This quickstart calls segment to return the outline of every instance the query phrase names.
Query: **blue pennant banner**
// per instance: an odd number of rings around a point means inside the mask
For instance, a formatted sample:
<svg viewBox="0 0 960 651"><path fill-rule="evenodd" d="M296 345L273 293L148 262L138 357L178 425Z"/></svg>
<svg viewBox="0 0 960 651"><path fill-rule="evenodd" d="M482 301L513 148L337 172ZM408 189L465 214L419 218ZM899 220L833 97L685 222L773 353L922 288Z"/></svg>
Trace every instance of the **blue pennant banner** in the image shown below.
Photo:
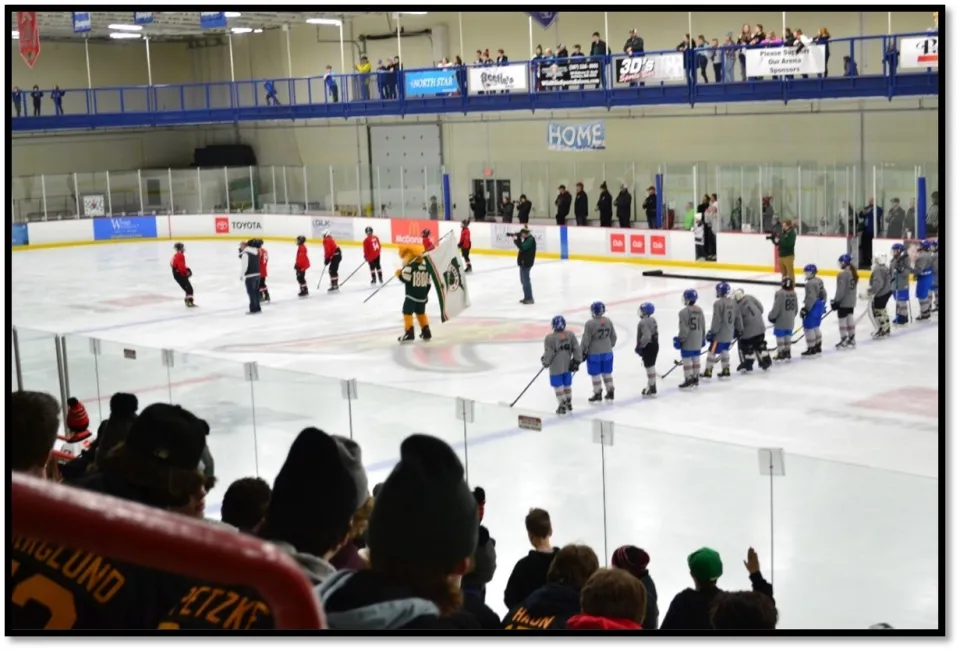
<svg viewBox="0 0 960 651"><path fill-rule="evenodd" d="M153 12L134 12L134 24L149 24L153 22Z"/></svg>
<svg viewBox="0 0 960 651"><path fill-rule="evenodd" d="M530 17L545 29L550 27L558 17L558 12L528 12Z"/></svg>
<svg viewBox="0 0 960 651"><path fill-rule="evenodd" d="M200 16L200 26L204 29L226 27L227 25L227 20L225 16L225 12L199 12Z"/></svg>
<svg viewBox="0 0 960 651"><path fill-rule="evenodd" d="M73 28L75 33L82 33L91 31L92 24L90 12L72 12L73 20Z"/></svg>

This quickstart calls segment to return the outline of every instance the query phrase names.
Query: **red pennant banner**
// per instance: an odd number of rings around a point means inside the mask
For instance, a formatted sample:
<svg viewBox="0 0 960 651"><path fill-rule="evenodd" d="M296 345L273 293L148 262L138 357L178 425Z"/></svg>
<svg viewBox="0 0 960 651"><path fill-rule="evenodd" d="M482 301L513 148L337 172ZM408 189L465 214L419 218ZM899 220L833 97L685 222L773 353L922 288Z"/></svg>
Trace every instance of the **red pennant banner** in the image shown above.
<svg viewBox="0 0 960 651"><path fill-rule="evenodd" d="M41 47L40 43L39 26L37 20L37 12L18 12L17 22L19 34L19 51L22 58L27 65L32 69L35 65L40 53Z"/></svg>

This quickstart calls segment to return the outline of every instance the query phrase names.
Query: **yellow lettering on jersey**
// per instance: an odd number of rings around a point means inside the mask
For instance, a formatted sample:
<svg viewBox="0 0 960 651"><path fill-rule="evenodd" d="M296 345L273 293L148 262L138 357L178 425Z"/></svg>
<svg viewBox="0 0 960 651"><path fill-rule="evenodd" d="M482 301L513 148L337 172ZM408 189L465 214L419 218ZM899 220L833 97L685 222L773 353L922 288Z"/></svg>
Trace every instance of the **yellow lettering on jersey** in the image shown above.
<svg viewBox="0 0 960 651"><path fill-rule="evenodd" d="M81 550L69 550L63 546L53 546L41 540L17 536L13 541L14 549L31 556L38 562L55 571L69 582L74 583L88 592L99 604L106 604L117 594L126 582L125 575L100 556ZM20 566L19 562L14 561L13 569L14 573Z"/></svg>
<svg viewBox="0 0 960 651"><path fill-rule="evenodd" d="M57 561L59 555L66 549L62 546L58 546L53 552L47 560L46 563L47 566L55 570L60 570L61 568Z"/></svg>
<svg viewBox="0 0 960 651"><path fill-rule="evenodd" d="M72 556L62 565L61 570L62 574L67 578L71 580L75 580L77 576L81 573L93 557L90 553L78 550L74 552Z"/></svg>
<svg viewBox="0 0 960 651"><path fill-rule="evenodd" d="M55 548L49 546L45 543L41 542L39 547L33 555L36 560L42 563L46 561L51 555L54 552Z"/></svg>
<svg viewBox="0 0 960 651"><path fill-rule="evenodd" d="M224 594L224 590L219 588L211 588L210 595L204 603L192 615L198 618L202 617L204 612L208 606L210 606L212 602Z"/></svg>
<svg viewBox="0 0 960 651"><path fill-rule="evenodd" d="M220 593L225 594L226 598L224 601L210 611L205 618L207 622L216 625L220 625L220 619L218 615L220 611L233 604L239 599L239 595L233 591L222 591L221 589Z"/></svg>
<svg viewBox="0 0 960 651"><path fill-rule="evenodd" d="M125 584L125 577L117 570L111 567L109 572L104 580L92 593L93 598L100 604L107 604Z"/></svg>
<svg viewBox="0 0 960 651"><path fill-rule="evenodd" d="M102 557L97 556L92 561L78 579L78 583L89 592L93 592L110 570L111 566L105 563Z"/></svg>
<svg viewBox="0 0 960 651"><path fill-rule="evenodd" d="M178 630L181 628L179 624L174 622L163 621L158 626L158 630Z"/></svg>
<svg viewBox="0 0 960 651"><path fill-rule="evenodd" d="M249 629L256 621L260 614L269 614L269 608L262 602L258 600L243 597L238 605L227 617L223 624L223 629L234 630Z"/></svg>
<svg viewBox="0 0 960 651"><path fill-rule="evenodd" d="M190 592L182 599L182 607L179 614L185 617L189 617L193 616L190 611L190 606L204 593L208 593L213 589L209 586L199 586L191 588Z"/></svg>
<svg viewBox="0 0 960 651"><path fill-rule="evenodd" d="M506 627L505 630L545 630L549 628L552 623L556 618L555 616L548 616L533 618L528 613L525 608L521 607L517 611L511 618L511 624Z"/></svg>

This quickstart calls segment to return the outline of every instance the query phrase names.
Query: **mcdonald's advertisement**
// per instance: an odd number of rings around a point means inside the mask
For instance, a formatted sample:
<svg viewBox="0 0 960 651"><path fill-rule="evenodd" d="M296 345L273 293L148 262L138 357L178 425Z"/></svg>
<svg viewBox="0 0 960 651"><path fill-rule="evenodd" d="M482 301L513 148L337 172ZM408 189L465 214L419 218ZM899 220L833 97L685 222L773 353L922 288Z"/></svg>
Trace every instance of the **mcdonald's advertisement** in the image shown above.
<svg viewBox="0 0 960 651"><path fill-rule="evenodd" d="M399 245L423 245L422 232L429 229L431 238L436 243L438 234L437 222L432 220L416 219L391 219L391 243Z"/></svg>

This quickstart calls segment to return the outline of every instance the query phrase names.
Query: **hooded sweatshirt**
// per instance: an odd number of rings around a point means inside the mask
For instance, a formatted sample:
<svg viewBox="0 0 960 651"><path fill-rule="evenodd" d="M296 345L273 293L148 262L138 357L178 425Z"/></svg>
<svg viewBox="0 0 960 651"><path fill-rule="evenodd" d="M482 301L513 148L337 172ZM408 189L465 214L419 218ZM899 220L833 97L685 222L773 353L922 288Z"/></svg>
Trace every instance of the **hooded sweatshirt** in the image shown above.
<svg viewBox="0 0 960 651"><path fill-rule="evenodd" d="M576 614L567 621L566 628L569 630L641 630L641 626L635 622L626 619L614 618L609 618L584 614Z"/></svg>
<svg viewBox="0 0 960 651"><path fill-rule="evenodd" d="M555 583L549 583L534 592L508 613L503 622L503 628L507 630L549 630L564 629L568 619L580 612L580 592L572 587Z"/></svg>
<svg viewBox="0 0 960 651"><path fill-rule="evenodd" d="M661 630L712 630L709 613L712 600L723 591L714 584L710 584L702 590L688 588L677 594L672 601L660 627ZM767 595L773 600L773 586L763 578L760 571L750 575L753 590Z"/></svg>
<svg viewBox="0 0 960 651"><path fill-rule="evenodd" d="M555 546L550 552L531 550L528 555L517 562L508 580L504 595L504 603L508 609L512 609L538 589L546 585L546 578L550 565L560 549Z"/></svg>

